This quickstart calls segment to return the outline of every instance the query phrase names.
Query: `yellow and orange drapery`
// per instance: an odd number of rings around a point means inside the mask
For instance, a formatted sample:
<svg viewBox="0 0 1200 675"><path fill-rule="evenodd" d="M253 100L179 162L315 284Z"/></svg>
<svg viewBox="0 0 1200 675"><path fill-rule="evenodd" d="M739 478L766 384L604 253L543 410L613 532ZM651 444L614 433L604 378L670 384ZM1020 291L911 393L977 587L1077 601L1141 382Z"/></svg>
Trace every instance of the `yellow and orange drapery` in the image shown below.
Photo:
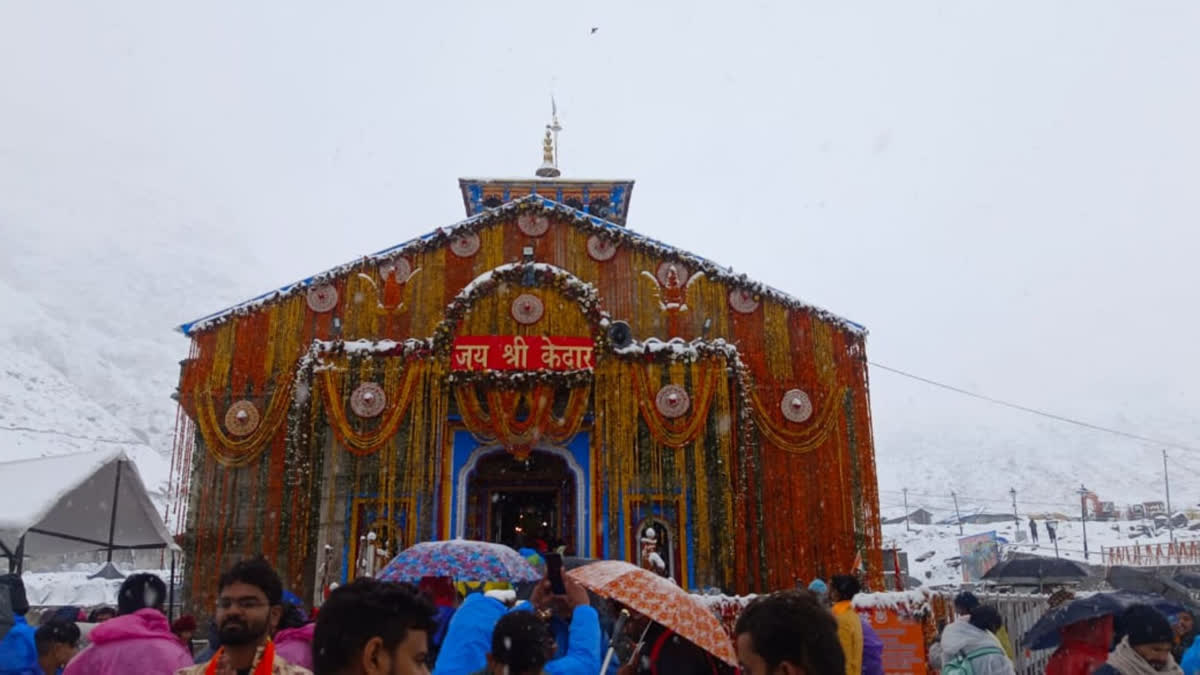
<svg viewBox="0 0 1200 675"><path fill-rule="evenodd" d="M580 386L569 388L562 416L555 414L554 409L557 387L550 385L537 385L521 389L501 389L468 383L454 386L454 394L463 423L480 443L501 445L519 458L526 457L536 444L544 442L554 445L564 445L579 431L589 407L591 396L591 386ZM480 400L481 394L486 403L486 410Z"/></svg>
<svg viewBox="0 0 1200 675"><path fill-rule="evenodd" d="M327 366L319 374L319 382L324 393L325 410L330 426L338 440L353 454L362 455L373 453L392 440L407 417L414 395L429 369L425 361L407 361L397 356L377 359L361 359L356 368L350 364ZM354 386L378 378L374 371L382 371L382 387L387 400L383 409L374 419L359 418L347 405L353 395ZM358 370L357 377L350 378L351 367Z"/></svg>
<svg viewBox="0 0 1200 675"><path fill-rule="evenodd" d="M224 398L199 389L193 392L193 401L197 411L197 426L208 450L217 461L225 466L233 468L246 466L254 462L270 440L275 437L286 417L291 400L290 392L292 377L290 372L279 376L274 385L257 398L265 403L265 409L257 426L247 435L240 437L233 435L226 430L222 421L223 415L217 413L218 398Z"/></svg>
<svg viewBox="0 0 1200 675"><path fill-rule="evenodd" d="M719 383L726 370L724 358L700 361L690 368L693 387L690 395L690 409L679 417L671 419L658 410L656 398L662 383L664 371L671 383L683 385L686 365L682 363L662 364L651 363L639 364L629 369L637 399L638 409L655 441L669 447L683 447L697 440L705 431L710 408Z"/></svg>
<svg viewBox="0 0 1200 675"><path fill-rule="evenodd" d="M673 531L672 536L695 552L696 577L688 580L694 585L732 587L735 552L733 545L734 518L733 497L735 486L732 471L736 451L736 430L729 421L738 415L728 375L728 355L716 354L689 361L660 362L637 359L606 359L596 372L596 435L593 441L593 457L606 488L596 508L607 520L609 548L603 554L611 558L625 558L633 554L637 535L629 505L636 503L656 504L675 509L691 526L695 541L685 541L693 534ZM680 386L687 390L691 406L676 418L667 417L657 408L656 397L662 386L669 384Z"/></svg>
<svg viewBox="0 0 1200 675"><path fill-rule="evenodd" d="M757 387L751 387L749 392L756 430L768 441L780 450L795 453L811 452L825 444L836 430L846 388L832 390L822 399L814 404L812 417L804 422L793 422L783 417L778 402L772 399L765 400Z"/></svg>

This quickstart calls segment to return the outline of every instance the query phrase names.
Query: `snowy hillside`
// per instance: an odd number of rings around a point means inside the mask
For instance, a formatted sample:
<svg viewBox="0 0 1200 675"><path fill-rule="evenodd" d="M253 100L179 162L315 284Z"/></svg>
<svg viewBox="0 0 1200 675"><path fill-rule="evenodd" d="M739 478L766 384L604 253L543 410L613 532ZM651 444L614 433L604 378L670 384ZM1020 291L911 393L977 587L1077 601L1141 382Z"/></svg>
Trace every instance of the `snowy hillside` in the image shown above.
<svg viewBox="0 0 1200 675"><path fill-rule="evenodd" d="M196 312L239 296L230 289L239 279L254 284L254 266L247 257L221 251L210 242L222 231L177 210L172 199L146 184L131 185L99 172L65 172L57 166L64 192L48 191L36 164L0 166L0 307L5 308L0 318L0 461L121 446L136 460L148 490L165 493L176 411L171 395L177 383L179 361L187 355L188 342L172 328ZM0 146L0 158L15 149ZM22 157L38 157L27 149Z"/></svg>
<svg viewBox="0 0 1200 675"><path fill-rule="evenodd" d="M1002 512L1011 512L1010 488L1016 488L1021 511L1056 510L1074 514L1080 506L1076 491L1082 483L1102 500L1123 504L1164 499L1162 447L1067 424L1000 407L873 369L870 383L882 509L902 507L904 487L910 489L910 501L948 510L952 508L951 491L958 493L961 505ZM1112 404L1098 400L1090 408L1062 398L1060 409L1084 419L1122 429L1153 429L1169 439L1191 440L1197 436L1197 425L1179 425L1180 420L1195 419L1192 411L1159 399L1157 410L1147 401L1131 401L1129 408L1114 410ZM1173 504L1177 508L1200 504L1200 486L1194 479L1200 469L1200 455L1169 448Z"/></svg>
<svg viewBox="0 0 1200 675"><path fill-rule="evenodd" d="M896 546L908 554L909 574L927 586L955 586L963 582L962 573L957 560L960 554L958 527L953 525L912 526L912 531L907 531L903 523L884 526L885 546ZM1102 547L1156 544L1167 544L1170 540L1169 532L1163 530L1156 536L1131 539L1128 532L1135 522L1089 522L1087 526L1088 556L1084 556L1083 529L1081 522L1059 521L1058 530L1059 539L1058 554L1063 558L1096 565L1102 565L1101 551ZM1012 521L988 525L965 525L963 532L964 536L996 532L997 537L1006 541L1001 546L1001 556L1011 553L1035 554L1049 557L1055 555L1055 547L1048 540L1043 524L1039 520L1040 543L1035 545L1028 541L1018 542ZM1198 539L1197 532L1177 531L1177 541L1190 542ZM1022 532L1027 522L1022 519Z"/></svg>

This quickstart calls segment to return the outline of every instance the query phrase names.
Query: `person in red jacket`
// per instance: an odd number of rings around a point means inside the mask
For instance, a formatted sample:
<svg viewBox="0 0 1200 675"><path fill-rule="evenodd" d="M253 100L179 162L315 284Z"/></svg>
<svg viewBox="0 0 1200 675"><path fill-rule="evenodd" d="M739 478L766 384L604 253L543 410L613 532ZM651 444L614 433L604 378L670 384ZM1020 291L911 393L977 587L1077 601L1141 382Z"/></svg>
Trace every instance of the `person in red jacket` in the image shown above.
<svg viewBox="0 0 1200 675"><path fill-rule="evenodd" d="M1114 630L1112 616L1106 616L1070 624L1060 629L1061 644L1051 657L1046 668L1046 675L1089 675L1107 660Z"/></svg>

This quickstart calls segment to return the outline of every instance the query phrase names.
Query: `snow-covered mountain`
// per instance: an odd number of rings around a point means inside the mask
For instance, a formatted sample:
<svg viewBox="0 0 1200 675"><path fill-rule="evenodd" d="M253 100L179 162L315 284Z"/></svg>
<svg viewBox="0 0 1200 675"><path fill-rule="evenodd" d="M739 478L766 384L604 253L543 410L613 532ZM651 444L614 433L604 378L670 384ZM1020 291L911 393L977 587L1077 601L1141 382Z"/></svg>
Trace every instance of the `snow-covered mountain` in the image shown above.
<svg viewBox="0 0 1200 675"><path fill-rule="evenodd" d="M49 154L0 145L0 362L0 459L8 460L113 447L124 447L137 462L148 489L165 493L177 408L171 397L178 378L179 361L187 355L188 342L172 328L199 309L237 298L236 282L255 278L253 260L211 242L223 230L173 208L172 199L146 184L131 185L95 169L68 172ZM55 172L60 190L49 189L43 175ZM21 166L1 161L5 155L22 157ZM29 162L40 155L47 159L45 168Z"/></svg>

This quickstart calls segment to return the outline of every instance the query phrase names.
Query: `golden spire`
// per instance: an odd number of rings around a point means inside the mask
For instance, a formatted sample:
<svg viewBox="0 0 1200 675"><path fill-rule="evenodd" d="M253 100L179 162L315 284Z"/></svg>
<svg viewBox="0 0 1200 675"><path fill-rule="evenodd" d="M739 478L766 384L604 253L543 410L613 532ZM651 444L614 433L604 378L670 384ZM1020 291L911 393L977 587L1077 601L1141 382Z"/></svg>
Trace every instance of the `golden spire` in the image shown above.
<svg viewBox="0 0 1200 675"><path fill-rule="evenodd" d="M557 134L562 128L558 121L556 104L552 96L552 123L547 125L543 142L543 162L536 172L538 177L552 178L559 177L561 173L557 166Z"/></svg>

